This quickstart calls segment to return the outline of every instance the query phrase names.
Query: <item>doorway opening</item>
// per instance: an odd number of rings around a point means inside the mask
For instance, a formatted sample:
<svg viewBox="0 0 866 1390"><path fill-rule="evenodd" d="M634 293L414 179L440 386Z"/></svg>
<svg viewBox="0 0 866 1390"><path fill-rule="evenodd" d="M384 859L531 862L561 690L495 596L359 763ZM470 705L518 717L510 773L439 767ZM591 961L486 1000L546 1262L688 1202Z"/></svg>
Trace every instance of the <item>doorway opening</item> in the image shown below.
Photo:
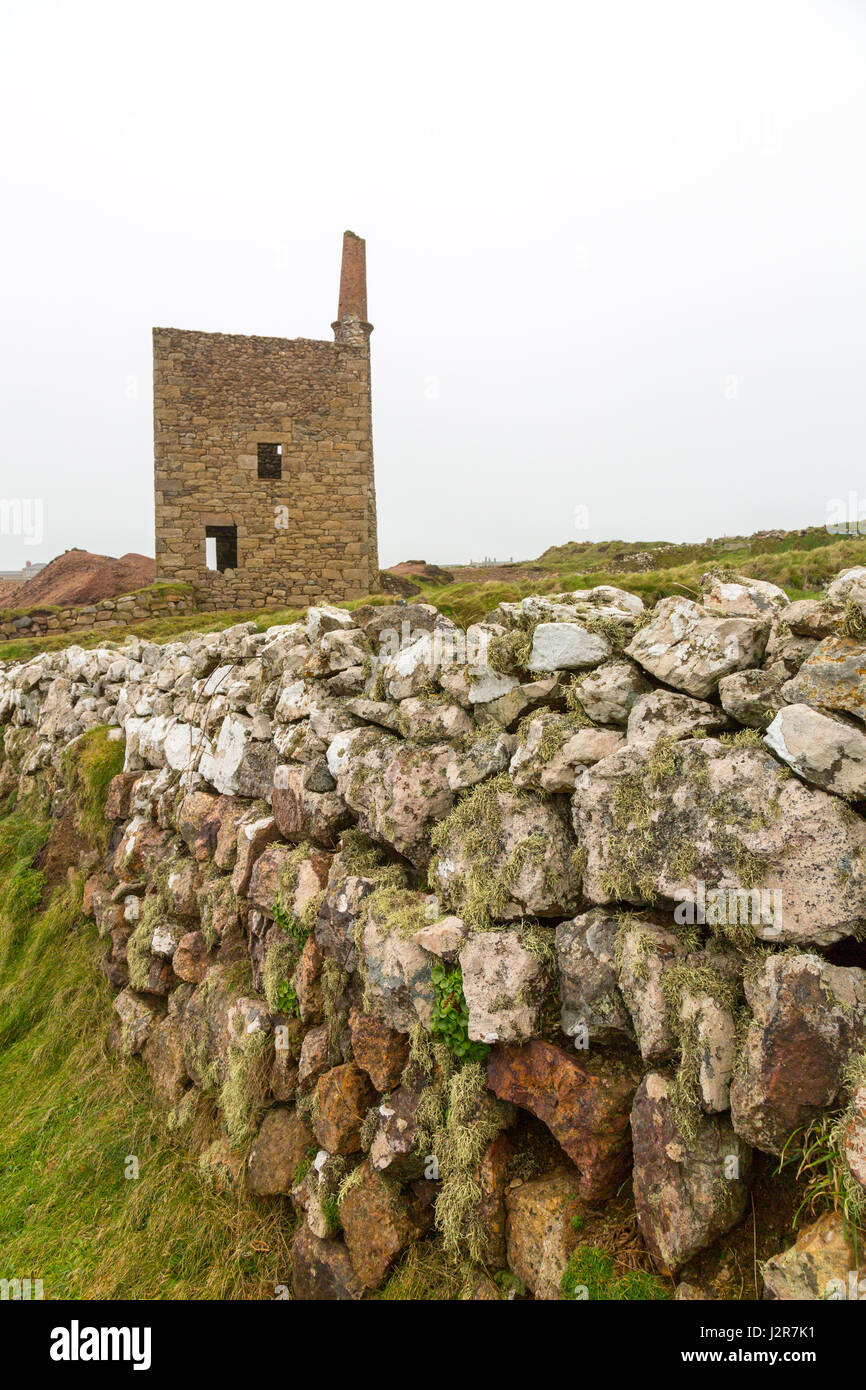
<svg viewBox="0 0 866 1390"><path fill-rule="evenodd" d="M237 525L217 525L205 527L205 555L207 569L220 572L237 568Z"/></svg>

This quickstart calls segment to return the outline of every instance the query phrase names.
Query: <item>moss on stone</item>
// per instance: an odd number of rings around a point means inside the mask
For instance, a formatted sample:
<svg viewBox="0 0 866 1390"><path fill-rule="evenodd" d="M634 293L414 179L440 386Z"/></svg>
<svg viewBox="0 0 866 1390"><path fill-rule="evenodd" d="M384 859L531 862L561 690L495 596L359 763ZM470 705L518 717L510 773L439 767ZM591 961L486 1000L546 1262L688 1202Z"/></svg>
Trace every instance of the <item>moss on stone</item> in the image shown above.
<svg viewBox="0 0 866 1390"><path fill-rule="evenodd" d="M292 1012L288 1007L287 988L291 986L297 961L297 950L289 937L283 939L277 938L271 942L266 953L262 969L262 987L268 1007L275 1012Z"/></svg>
<svg viewBox="0 0 866 1390"><path fill-rule="evenodd" d="M365 835L358 829L353 827L342 831L340 843L340 856L349 875L368 876L381 867L384 861L384 855L382 846Z"/></svg>
<svg viewBox="0 0 866 1390"><path fill-rule="evenodd" d="M500 797L506 796L516 808L538 801L533 795L515 787L507 773L503 773L473 788L458 801L448 817L434 828L431 841L435 849L442 851L454 837L468 866L465 876L452 876L448 883L448 894L454 909L469 926L477 930L488 930L493 922L505 916L511 902L511 890L527 864L543 862L548 850L548 840L541 831L533 831L522 837L505 857ZM438 858L430 864L430 884L435 887Z"/></svg>
<svg viewBox="0 0 866 1390"><path fill-rule="evenodd" d="M614 944L614 959L618 976L622 974L624 963L625 940L630 934L634 940L634 953L631 964L631 972L636 981L646 982L649 975L649 959L656 949L656 942L652 933L641 926L640 919L633 915L623 912L618 915L617 924L617 932Z"/></svg>
<svg viewBox="0 0 866 1390"><path fill-rule="evenodd" d="M90 844L103 848L108 844L112 829L104 814L109 783L124 768L125 744L123 738L111 738L109 726L98 726L86 732L67 746L62 757L62 771L64 780L75 801L78 826Z"/></svg>
<svg viewBox="0 0 866 1390"><path fill-rule="evenodd" d="M719 737L719 741L727 746L735 748L764 748L764 742L760 731L754 728L744 728L734 732L722 733Z"/></svg>
<svg viewBox="0 0 866 1390"><path fill-rule="evenodd" d="M243 1035L230 1041L227 1054L225 1079L220 1092L219 1104L229 1138L233 1146L241 1147L252 1137L256 1120L266 1100L272 1056L271 1038L264 1030Z"/></svg>
<svg viewBox="0 0 866 1390"><path fill-rule="evenodd" d="M841 635L857 642L866 642L866 616L853 598L849 597L845 600L843 612L839 625L839 631Z"/></svg>
<svg viewBox="0 0 866 1390"><path fill-rule="evenodd" d="M505 634L494 635L489 642L486 653L487 665L492 669L503 674L520 675L527 670L533 642L534 625L526 628L517 628Z"/></svg>
<svg viewBox="0 0 866 1390"><path fill-rule="evenodd" d="M506 1124L507 1108L486 1090L484 1066L477 1062L470 1062L456 1070L444 1088L444 1121L440 1120L433 1133L431 1151L437 1157L442 1185L436 1203L436 1226L442 1236L445 1250L451 1255L465 1257L475 1265L483 1259L488 1233L479 1210L482 1197L478 1166L489 1144Z"/></svg>
<svg viewBox="0 0 866 1390"><path fill-rule="evenodd" d="M575 722L575 727L596 727L593 722L586 713L580 697L580 690L589 672L585 672L572 676L564 688L564 697L567 710Z"/></svg>
<svg viewBox="0 0 866 1390"><path fill-rule="evenodd" d="M543 727L536 751L543 763L550 762L573 736L583 728L592 727L591 721L578 709L562 713L543 711L528 714L521 719L517 727L516 733L521 746L525 746L530 733L532 724L543 718Z"/></svg>
<svg viewBox="0 0 866 1390"><path fill-rule="evenodd" d="M644 765L618 780L612 794L613 833L606 840L605 867L601 878L605 892L613 899L653 904L659 899L656 883L659 876L680 882L693 872L698 857L692 836L655 822L656 805L651 794L672 784L681 763L683 744L664 738L658 742ZM768 870L767 860L746 845L736 829L754 833L769 824L770 811L747 815L731 792L714 800L711 814L717 825L716 843L721 853L730 860L741 887L749 889L764 881ZM722 923L718 930L741 946L748 944L743 933ZM705 769L697 768L690 775L690 782L697 787L706 782ZM752 738L738 746L753 746Z"/></svg>
<svg viewBox="0 0 866 1390"><path fill-rule="evenodd" d="M130 983L133 989L143 992L148 991L150 970L152 959L151 945L155 929L159 922L165 915L165 905L162 892L145 899L140 919L128 940L126 950L126 957Z"/></svg>
<svg viewBox="0 0 866 1390"><path fill-rule="evenodd" d="M395 884L384 883L363 900L360 916L364 927L372 923L381 939L393 933L407 939L435 919L435 914L431 917L431 906L427 895Z"/></svg>
<svg viewBox="0 0 866 1390"><path fill-rule="evenodd" d="M581 624L587 631L603 637L608 641L614 655L621 655L632 637L635 630L635 625L631 620L619 619L611 615L595 614L581 615Z"/></svg>
<svg viewBox="0 0 866 1390"><path fill-rule="evenodd" d="M333 1055L337 1056L341 1055L340 1042L341 1036L347 1025L349 1010L348 990L351 976L331 957L327 955L323 963L321 981L324 1020L327 1028L328 1044Z"/></svg>
<svg viewBox="0 0 866 1390"><path fill-rule="evenodd" d="M441 1240L414 1243L380 1290L371 1296L380 1301L449 1301L470 1299L478 1277L478 1271L465 1261L446 1253Z"/></svg>
<svg viewBox="0 0 866 1390"><path fill-rule="evenodd" d="M686 958L672 962L662 977L662 992L667 1008L668 1023L677 1040L679 1055L678 1069L669 1086L669 1097L678 1127L688 1143L694 1143L702 1115L700 1083L701 1054L698 1025L695 1018L683 1019L681 1011L685 996L708 996L721 1008L736 1018L740 997L739 983L709 965L696 963Z"/></svg>

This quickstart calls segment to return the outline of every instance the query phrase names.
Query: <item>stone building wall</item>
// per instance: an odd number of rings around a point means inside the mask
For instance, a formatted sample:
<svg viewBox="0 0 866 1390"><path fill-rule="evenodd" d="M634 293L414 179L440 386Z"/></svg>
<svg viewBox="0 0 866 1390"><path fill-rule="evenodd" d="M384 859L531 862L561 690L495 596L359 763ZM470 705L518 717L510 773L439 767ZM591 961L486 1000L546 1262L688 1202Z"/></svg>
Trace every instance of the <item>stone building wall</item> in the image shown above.
<svg viewBox="0 0 866 1390"><path fill-rule="evenodd" d="M207 333L166 328L154 328L154 420L157 577L192 583L198 604L203 608L243 607L361 597L376 587L378 567L372 436L369 338L371 327L367 322L363 240L345 233L339 311L334 342ZM222 572L206 568L207 529L236 527L237 563ZM281 445L281 478L259 477L259 445Z"/></svg>

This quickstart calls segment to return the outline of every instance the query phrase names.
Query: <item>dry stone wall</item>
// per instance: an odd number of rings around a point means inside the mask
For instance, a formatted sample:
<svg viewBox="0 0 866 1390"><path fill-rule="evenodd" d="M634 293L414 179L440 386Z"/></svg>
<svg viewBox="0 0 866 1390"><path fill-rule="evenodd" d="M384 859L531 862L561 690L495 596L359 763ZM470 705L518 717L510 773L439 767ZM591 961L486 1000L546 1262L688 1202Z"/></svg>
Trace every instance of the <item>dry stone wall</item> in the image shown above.
<svg viewBox="0 0 866 1390"><path fill-rule="evenodd" d="M866 1181L866 951L861 943L866 914L866 569L839 576L824 602L791 603L774 585L707 575L701 600L665 599L649 612L636 597L609 586L504 604L465 633L430 606L310 607L305 621L258 632L252 623L163 645L133 639L118 647L50 653L0 670L4 793L50 795L56 815L69 811L63 777L69 746L98 727L124 745L124 768L108 789L112 839L105 862L90 864L84 902L107 946L102 968L116 991L114 1045L145 1064L169 1123L192 1134L201 1105L217 1106L223 1132L202 1157L222 1179L283 1203L294 1222L292 1289L301 1300L370 1297L419 1243L460 1265L467 1297L580 1297L580 1231L610 1209L637 1222L632 1264L679 1297L739 1296L707 1263L737 1240L758 1189L798 1130L830 1115L851 1210L859 1210ZM825 1297L857 1267L848 1231L830 1214L817 1235L765 1252L767 1297Z"/></svg>
<svg viewBox="0 0 866 1390"><path fill-rule="evenodd" d="M149 589L102 600L92 604L46 608L37 606L28 610L0 613L0 641L25 636L29 637L49 634L82 632L100 628L115 629L156 617L167 617L197 611L194 596L179 587Z"/></svg>

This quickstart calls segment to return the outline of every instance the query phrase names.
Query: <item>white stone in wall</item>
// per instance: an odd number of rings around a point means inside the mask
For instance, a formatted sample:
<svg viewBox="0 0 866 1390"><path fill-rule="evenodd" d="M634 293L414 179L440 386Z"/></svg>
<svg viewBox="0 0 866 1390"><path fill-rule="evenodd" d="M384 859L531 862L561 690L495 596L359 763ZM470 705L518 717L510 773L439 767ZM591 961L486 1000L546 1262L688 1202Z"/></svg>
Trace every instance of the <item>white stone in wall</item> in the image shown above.
<svg viewBox="0 0 866 1390"><path fill-rule="evenodd" d="M165 734L164 747L165 761L168 767L177 771L184 771L195 764L200 753L211 753L212 749L211 743L204 735L200 729L176 720Z"/></svg>
<svg viewBox="0 0 866 1390"><path fill-rule="evenodd" d="M213 753L205 753L200 760L199 771L204 779L212 784L217 791L226 794L234 794L237 789L237 774L241 766L246 746L250 736L249 721L240 716L227 715L222 723Z"/></svg>
<svg viewBox="0 0 866 1390"><path fill-rule="evenodd" d="M781 709L767 730L764 740L768 747L804 779L837 794L859 800L866 797L866 734L859 728L828 716L806 704L792 704Z"/></svg>
<svg viewBox="0 0 866 1390"><path fill-rule="evenodd" d="M324 633L340 629L349 629L355 625L355 621L351 613L346 610L326 605L308 608L306 619L306 635L311 643L316 642Z"/></svg>
<svg viewBox="0 0 866 1390"><path fill-rule="evenodd" d="M589 631L575 622L541 623L535 630L528 667L530 672L537 672L588 668L600 664L611 656L611 645L603 635Z"/></svg>

